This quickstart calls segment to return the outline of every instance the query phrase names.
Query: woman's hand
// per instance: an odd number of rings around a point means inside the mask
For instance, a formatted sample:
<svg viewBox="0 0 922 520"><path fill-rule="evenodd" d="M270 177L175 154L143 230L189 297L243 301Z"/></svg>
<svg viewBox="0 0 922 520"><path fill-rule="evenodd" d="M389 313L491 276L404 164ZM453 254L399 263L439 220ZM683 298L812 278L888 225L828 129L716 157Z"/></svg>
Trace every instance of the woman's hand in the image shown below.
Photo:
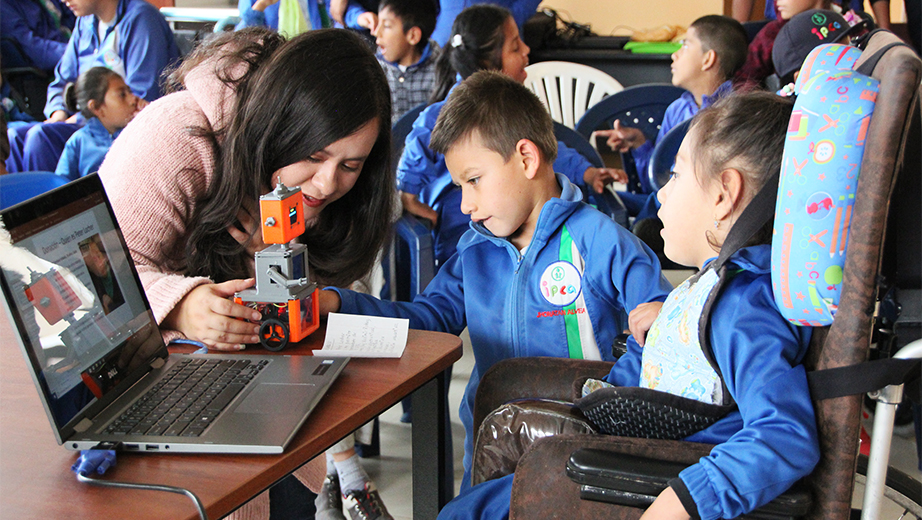
<svg viewBox="0 0 922 520"><path fill-rule="evenodd" d="M247 343L258 343L259 323L252 323L261 320L260 313L254 309L235 303L230 299L236 292L252 287L256 280L251 278L244 280L233 280L218 284L204 284L193 289L176 305L163 321L162 326L166 328L181 331L187 338L203 342L210 348L221 350L242 350Z"/></svg>
<svg viewBox="0 0 922 520"><path fill-rule="evenodd" d="M640 520L690 520L690 516L685 509L675 492L671 487L667 487L657 498L642 516Z"/></svg>
<svg viewBox="0 0 922 520"><path fill-rule="evenodd" d="M646 142L646 138L642 132L636 128L621 126L620 121L615 119L613 130L601 130L596 132L596 135L601 135L607 137L607 145L614 151L624 153L632 149L638 148Z"/></svg>
<svg viewBox="0 0 922 520"><path fill-rule="evenodd" d="M663 305L663 302L648 302L639 305L629 313L629 329L633 337L641 347L644 346L646 333L650 328L658 315Z"/></svg>
<svg viewBox="0 0 922 520"><path fill-rule="evenodd" d="M438 219L438 213L429 206L419 201L418 197L419 196L400 191L400 196L404 210L411 214L432 222L432 228L436 226Z"/></svg>
<svg viewBox="0 0 922 520"><path fill-rule="evenodd" d="M237 217L239 223L245 229L241 230L236 225L231 225L227 227L228 233L239 243L245 247L250 256L254 256L256 252L260 251L266 248L267 244L263 243L261 230L259 228L259 222L255 221L245 209L241 208L238 212Z"/></svg>
<svg viewBox="0 0 922 520"><path fill-rule="evenodd" d="M590 187L597 193L602 193L606 185L614 182L627 183L627 175L623 170L615 168L588 168L584 173L583 179L586 185Z"/></svg>

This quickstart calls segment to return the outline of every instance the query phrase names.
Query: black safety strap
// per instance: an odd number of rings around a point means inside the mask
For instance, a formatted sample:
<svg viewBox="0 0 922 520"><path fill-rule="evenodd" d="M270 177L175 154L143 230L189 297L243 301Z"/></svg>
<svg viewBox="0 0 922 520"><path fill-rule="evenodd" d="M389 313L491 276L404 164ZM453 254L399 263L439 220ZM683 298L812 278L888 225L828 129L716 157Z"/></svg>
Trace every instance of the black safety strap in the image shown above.
<svg viewBox="0 0 922 520"><path fill-rule="evenodd" d="M821 400L845 396L862 394L881 389L887 386L902 384L919 377L918 373L922 359L906 359L886 358L861 363L853 365L808 372L807 376L812 400ZM913 391L908 394L914 401L918 401L917 392Z"/></svg>

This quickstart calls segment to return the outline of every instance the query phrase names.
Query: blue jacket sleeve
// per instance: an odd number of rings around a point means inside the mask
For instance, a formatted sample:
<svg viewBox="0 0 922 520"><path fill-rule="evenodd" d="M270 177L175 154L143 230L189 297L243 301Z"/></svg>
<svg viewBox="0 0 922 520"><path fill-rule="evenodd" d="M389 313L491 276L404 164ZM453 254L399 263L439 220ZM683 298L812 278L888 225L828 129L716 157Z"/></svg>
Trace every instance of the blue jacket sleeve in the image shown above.
<svg viewBox="0 0 922 520"><path fill-rule="evenodd" d="M403 152L398 163L397 172L397 189L417 196L425 186L434 180L436 175L442 170L441 165L444 161L443 156L433 151L429 148L431 133L437 119L442 104L429 106L421 112L406 139Z"/></svg>
<svg viewBox="0 0 922 520"><path fill-rule="evenodd" d="M363 30L366 28L360 26L358 22L358 17L367 12L365 8L356 2L350 1L347 6L344 18L345 26L352 29Z"/></svg>
<svg viewBox="0 0 922 520"><path fill-rule="evenodd" d="M56 167L55 174L74 180L80 177L79 170L79 160L80 156L79 145L79 136L74 133L68 140L65 145Z"/></svg>
<svg viewBox="0 0 922 520"><path fill-rule="evenodd" d="M77 52L77 43L82 32L86 30L85 20L78 19L74 32L66 46L64 53L55 68L55 77L48 87L46 104L44 112L46 117L50 117L55 111L62 110L70 116L71 112L67 109L63 96L64 88L68 82L76 81L79 68ZM92 30L92 24L89 29Z"/></svg>
<svg viewBox="0 0 922 520"><path fill-rule="evenodd" d="M508 0L492 2L502 5L511 11L516 22L520 30L521 30L527 20L533 15L534 15L538 6L541 2L541 0Z"/></svg>
<svg viewBox="0 0 922 520"><path fill-rule="evenodd" d="M67 37L57 29L51 32L42 33L32 29L36 24L29 25L27 17L31 14L24 11L18 3L10 0L0 3L0 31L5 39L11 39L17 42L21 49L37 68L45 70L53 70L63 54L67 45ZM69 11L65 6L62 11Z"/></svg>
<svg viewBox="0 0 922 520"><path fill-rule="evenodd" d="M241 20L235 27L238 30L248 27L261 26L267 26L266 17L265 13L261 11L252 10L253 0L238 0L238 10Z"/></svg>
<svg viewBox="0 0 922 520"><path fill-rule="evenodd" d="M815 418L804 369L801 363L812 330L789 325L776 310L768 275L755 280L750 272L733 279L716 305L711 317L712 329L711 340L716 360L722 371L729 391L738 404L743 426L726 441L717 445L708 456L679 474L696 505L701 519L733 518L765 504L811 471L820 458Z"/></svg>
<svg viewBox="0 0 922 520"><path fill-rule="evenodd" d="M454 255L442 267L424 291L411 302L395 302L380 300L372 296L344 289L330 288L338 293L341 299L340 312L349 314L372 315L409 319L410 328L416 329L460 334L466 326L465 308L463 296L461 263L457 260L459 255Z"/></svg>
<svg viewBox="0 0 922 520"><path fill-rule="evenodd" d="M553 166L555 172L564 174L570 181L579 186L585 185L584 176L585 171L593 166L589 161L578 152L561 142L558 142L558 154Z"/></svg>
<svg viewBox="0 0 922 520"><path fill-rule="evenodd" d="M144 6L136 11L136 16L128 16L119 23L120 53L126 69L126 83L137 96L149 101L154 101L161 96L159 81L163 70L175 60L179 58L179 52L173 36L165 19L156 8L145 2Z"/></svg>

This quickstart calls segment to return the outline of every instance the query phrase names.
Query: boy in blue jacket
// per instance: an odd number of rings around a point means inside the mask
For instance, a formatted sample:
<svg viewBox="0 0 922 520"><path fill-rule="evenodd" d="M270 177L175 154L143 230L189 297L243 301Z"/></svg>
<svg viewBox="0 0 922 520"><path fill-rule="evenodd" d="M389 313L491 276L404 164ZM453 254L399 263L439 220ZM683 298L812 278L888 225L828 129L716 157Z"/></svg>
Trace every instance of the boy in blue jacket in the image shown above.
<svg viewBox="0 0 922 520"><path fill-rule="evenodd" d="M470 486L473 400L481 377L494 363L510 357L545 356L612 360L611 341L626 329L625 312L647 302L661 302L670 290L654 254L630 233L603 214L582 203L580 191L563 175L554 173L552 166L557 146L551 119L536 96L524 86L501 73L480 71L456 87L442 111L432 135L432 148L444 154L453 182L461 187L461 210L471 217L470 229L461 237L456 254L446 262L424 292L410 303L381 301L367 295L333 288L320 293L321 314L339 312L409 318L411 328L457 333L468 327L476 361L459 412L466 432L462 490Z"/></svg>

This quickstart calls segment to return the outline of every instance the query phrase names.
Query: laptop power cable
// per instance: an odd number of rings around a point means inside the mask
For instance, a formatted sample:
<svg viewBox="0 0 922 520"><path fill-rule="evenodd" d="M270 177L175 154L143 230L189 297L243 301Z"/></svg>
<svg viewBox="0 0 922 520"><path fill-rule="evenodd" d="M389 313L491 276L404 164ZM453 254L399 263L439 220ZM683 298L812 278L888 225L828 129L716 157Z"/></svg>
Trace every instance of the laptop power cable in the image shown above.
<svg viewBox="0 0 922 520"><path fill-rule="evenodd" d="M169 492L184 495L190 498L193 502L201 519L208 520L207 514L203 505L200 500L192 491L182 488L171 486L152 484L135 483L100 480L89 476L94 473L101 475L116 463L116 449L120 443L104 442L89 450L82 450L80 456L71 468L76 474L79 482L97 486L119 488Z"/></svg>

